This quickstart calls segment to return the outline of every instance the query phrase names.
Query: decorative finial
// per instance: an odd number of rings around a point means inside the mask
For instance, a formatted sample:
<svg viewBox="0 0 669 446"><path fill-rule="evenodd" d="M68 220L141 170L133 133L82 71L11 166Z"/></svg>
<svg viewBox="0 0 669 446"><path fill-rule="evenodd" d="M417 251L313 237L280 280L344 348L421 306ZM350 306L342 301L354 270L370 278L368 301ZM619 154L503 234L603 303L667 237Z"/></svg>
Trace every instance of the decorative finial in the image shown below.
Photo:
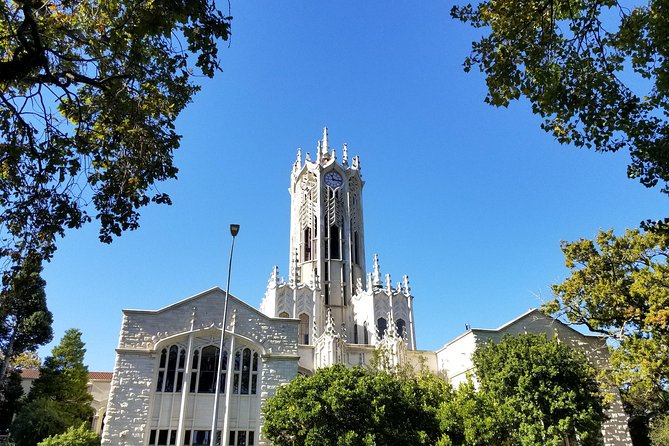
<svg viewBox="0 0 669 446"><path fill-rule="evenodd" d="M382 284L380 276L380 272L378 256L377 254L374 255L373 276L373 281L372 285L376 288L381 288Z"/></svg>
<svg viewBox="0 0 669 446"><path fill-rule="evenodd" d="M272 285L276 286L278 283L278 278L279 270L277 265L275 265L270 275L269 281L268 285Z"/></svg>
<svg viewBox="0 0 669 446"><path fill-rule="evenodd" d="M343 165L347 165L348 163L348 150L347 145L345 142L343 146L342 159L342 163Z"/></svg>
<svg viewBox="0 0 669 446"><path fill-rule="evenodd" d="M392 292L391 280L391 278L390 274L385 274L386 288L389 294L390 293Z"/></svg>
<svg viewBox="0 0 669 446"><path fill-rule="evenodd" d="M302 160L301 148L298 148L297 152L297 156L296 161L298 166L301 166Z"/></svg>
<svg viewBox="0 0 669 446"><path fill-rule="evenodd" d="M322 144L321 148L323 156L327 156L328 154L329 149L328 140L328 134L327 127L324 127Z"/></svg>
<svg viewBox="0 0 669 446"><path fill-rule="evenodd" d="M404 291L406 295L410 295L410 292L409 279L408 275L404 275L403 277L404 287Z"/></svg>
<svg viewBox="0 0 669 446"><path fill-rule="evenodd" d="M306 162L310 162L311 161L311 157L309 152L307 152L305 158Z"/></svg>
<svg viewBox="0 0 669 446"><path fill-rule="evenodd" d="M336 160L336 152L334 148L332 151L331 158L332 156L332 159Z"/></svg>

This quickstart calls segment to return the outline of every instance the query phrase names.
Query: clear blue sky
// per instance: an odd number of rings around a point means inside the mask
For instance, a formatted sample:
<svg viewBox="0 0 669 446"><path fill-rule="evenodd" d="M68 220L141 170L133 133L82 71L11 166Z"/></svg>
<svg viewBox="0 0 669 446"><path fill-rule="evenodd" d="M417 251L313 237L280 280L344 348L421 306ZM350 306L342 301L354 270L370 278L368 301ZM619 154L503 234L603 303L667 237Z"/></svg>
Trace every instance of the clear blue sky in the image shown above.
<svg viewBox="0 0 669 446"><path fill-rule="evenodd" d="M298 147L313 154L324 125L329 128L330 144L340 152L341 145L348 142L350 155L360 155L363 175L367 261L378 252L383 273L390 273L395 284L405 272L410 278L414 298L418 348L434 350L464 331L465 322L475 327L495 327L550 298L549 286L566 276L559 241L593 236L601 228L613 228L619 233L647 218L666 217L667 198L626 178L626 155L600 154L557 144L539 128L540 119L532 115L527 102L514 103L507 109L494 109L484 103L485 81L479 73L464 74L461 64L477 34L449 17L450 2L342 1L232 1L233 33L231 44L221 49L223 71L213 80L202 79L202 90L178 121L178 131L185 136L176 157L180 179L159 186L173 197L174 205L144 208L140 230L125 234L109 246L98 243L96 224L68 233L45 272L49 306L54 314L55 343L70 326L82 329L88 350L86 360L91 370L110 371L113 367L123 308L157 309L215 286L224 287L230 239L228 223L242 224L236 243L231 292L257 308L274 264L286 275L289 257L289 174ZM53 344L39 350L42 357L49 353Z"/></svg>

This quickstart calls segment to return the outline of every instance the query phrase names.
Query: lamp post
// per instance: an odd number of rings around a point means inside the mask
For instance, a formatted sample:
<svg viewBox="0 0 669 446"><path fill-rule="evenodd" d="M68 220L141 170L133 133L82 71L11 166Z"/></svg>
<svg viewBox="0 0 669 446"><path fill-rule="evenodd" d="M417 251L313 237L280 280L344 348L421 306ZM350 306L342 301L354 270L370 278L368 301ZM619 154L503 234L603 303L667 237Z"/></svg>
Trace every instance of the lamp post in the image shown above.
<svg viewBox="0 0 669 446"><path fill-rule="evenodd" d="M224 298L224 302L220 341L216 380L216 385L213 409L212 426L209 445L216 445L216 436L218 421L219 403L221 380L221 373L224 347L225 343L225 328L227 316L228 298L229 294L231 270L235 238L239 231L240 224L230 224L230 233L232 237L228 268L227 283ZM225 436L225 432L221 432L221 442L224 442ZM227 416L227 409L223 415Z"/></svg>

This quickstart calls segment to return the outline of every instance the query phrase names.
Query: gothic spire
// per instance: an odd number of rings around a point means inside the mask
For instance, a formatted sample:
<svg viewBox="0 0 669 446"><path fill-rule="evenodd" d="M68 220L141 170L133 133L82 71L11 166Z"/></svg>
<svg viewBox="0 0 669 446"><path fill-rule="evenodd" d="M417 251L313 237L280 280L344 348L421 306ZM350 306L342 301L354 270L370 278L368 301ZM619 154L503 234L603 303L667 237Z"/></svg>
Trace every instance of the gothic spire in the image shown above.
<svg viewBox="0 0 669 446"><path fill-rule="evenodd" d="M348 150L346 142L343 146L342 160L342 164L345 165L349 164L348 163Z"/></svg>
<svg viewBox="0 0 669 446"><path fill-rule="evenodd" d="M380 274L380 270L379 263L378 254L375 254L374 257L373 275L373 279L372 284L374 288L380 288L382 285Z"/></svg>
<svg viewBox="0 0 669 446"><path fill-rule="evenodd" d="M321 148L323 157L327 157L329 154L328 136L327 127L324 127L323 134L322 144Z"/></svg>

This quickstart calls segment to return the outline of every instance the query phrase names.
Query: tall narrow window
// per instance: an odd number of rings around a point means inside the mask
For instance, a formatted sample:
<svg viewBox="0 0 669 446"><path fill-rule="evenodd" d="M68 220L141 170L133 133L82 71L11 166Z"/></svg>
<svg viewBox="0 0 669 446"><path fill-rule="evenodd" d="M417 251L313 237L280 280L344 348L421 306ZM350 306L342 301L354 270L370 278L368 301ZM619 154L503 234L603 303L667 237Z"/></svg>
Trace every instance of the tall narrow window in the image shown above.
<svg viewBox="0 0 669 446"><path fill-rule="evenodd" d="M242 359L241 382L241 394L249 394L250 381L251 361L251 350L247 348L243 350Z"/></svg>
<svg viewBox="0 0 669 446"><path fill-rule="evenodd" d="M341 259L341 250L340 231L337 225L330 226L329 247L330 259Z"/></svg>
<svg viewBox="0 0 669 446"><path fill-rule="evenodd" d="M377 321L377 328L379 339L383 339L385 336L387 328L387 322L385 318L379 318Z"/></svg>
<svg viewBox="0 0 669 446"><path fill-rule="evenodd" d="M220 388L220 392L224 393L225 392L225 388L227 375L228 352L224 350L223 354L221 367L222 367L221 371Z"/></svg>
<svg viewBox="0 0 669 446"><path fill-rule="evenodd" d="M162 392L164 380L166 360L167 354L167 350L168 349L164 348L161 353L159 365L159 370L156 388L156 391Z"/></svg>
<svg viewBox="0 0 669 446"><path fill-rule="evenodd" d="M354 324L353 329L353 342L354 344L358 344L359 343L358 330L358 325L356 324Z"/></svg>
<svg viewBox="0 0 669 446"><path fill-rule="evenodd" d="M369 336L368 325L367 321L365 321L363 327L364 343L365 345L369 344Z"/></svg>
<svg viewBox="0 0 669 446"><path fill-rule="evenodd" d="M169 350L168 364L167 368L167 372L165 378L165 383L164 392L174 392L175 375L178 357L178 348L176 345L172 345Z"/></svg>
<svg viewBox="0 0 669 446"><path fill-rule="evenodd" d="M180 392L182 390L184 377L184 369L185 365L186 353L185 349L181 349L179 355L176 383L176 392Z"/></svg>
<svg viewBox="0 0 669 446"><path fill-rule="evenodd" d="M233 386L233 394L239 394L240 368L241 370L241 352L237 351L235 355L234 363Z"/></svg>
<svg viewBox="0 0 669 446"><path fill-rule="evenodd" d="M257 394L258 374L258 353L253 353L253 358L251 376L251 394L253 395Z"/></svg>
<svg viewBox="0 0 669 446"><path fill-rule="evenodd" d="M354 245L353 250L354 264L359 265L360 265L359 258L359 250L358 233L356 230L353 235L353 243Z"/></svg>
<svg viewBox="0 0 669 446"><path fill-rule="evenodd" d="M214 346L207 346L202 349L199 373L198 393L215 393L215 385L216 369L218 358L218 348Z"/></svg>
<svg viewBox="0 0 669 446"><path fill-rule="evenodd" d="M298 338L298 342L306 345L309 344L309 317L306 313L301 313L299 317L300 320Z"/></svg>
<svg viewBox="0 0 669 446"><path fill-rule="evenodd" d="M404 320L402 319L398 319L396 322L396 326L397 334L401 337L405 335L406 324Z"/></svg>
<svg viewBox="0 0 669 446"><path fill-rule="evenodd" d="M196 350L193 354L192 362L191 377L189 392L195 392L197 388L196 386L197 382L199 363L199 350Z"/></svg>
<svg viewBox="0 0 669 446"><path fill-rule="evenodd" d="M303 242L304 250L304 254L303 256L305 261L311 260L311 253L312 255L311 248L312 239L311 234L311 228L308 227L304 229L304 238Z"/></svg>

